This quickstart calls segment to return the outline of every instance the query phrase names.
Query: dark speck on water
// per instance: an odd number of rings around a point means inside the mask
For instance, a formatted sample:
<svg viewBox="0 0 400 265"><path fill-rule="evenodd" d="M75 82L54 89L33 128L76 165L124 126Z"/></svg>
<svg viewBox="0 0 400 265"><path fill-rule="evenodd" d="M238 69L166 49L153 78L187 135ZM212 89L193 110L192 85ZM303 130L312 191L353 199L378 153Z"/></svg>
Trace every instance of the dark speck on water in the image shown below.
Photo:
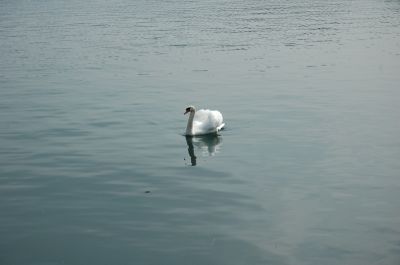
<svg viewBox="0 0 400 265"><path fill-rule="evenodd" d="M175 0L92 0L88 1L68 0L1 0L0 8L0 265L66 264L217 265L269 264L273 265L400 264L400 2L395 0L303 0L213 0L197 1ZM204 137L183 137L188 117L181 113L187 105L220 110L229 129Z"/></svg>

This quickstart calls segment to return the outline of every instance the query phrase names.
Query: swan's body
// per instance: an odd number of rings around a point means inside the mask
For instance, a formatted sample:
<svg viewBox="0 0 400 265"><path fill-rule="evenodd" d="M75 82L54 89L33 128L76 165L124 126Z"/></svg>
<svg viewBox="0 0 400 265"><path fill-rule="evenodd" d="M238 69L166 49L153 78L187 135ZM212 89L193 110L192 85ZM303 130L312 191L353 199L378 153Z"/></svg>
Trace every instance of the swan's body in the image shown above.
<svg viewBox="0 0 400 265"><path fill-rule="evenodd" d="M215 110L201 109L197 111L195 109L192 105L186 109L186 113L190 113L185 134L185 135L189 136L202 135L216 133L221 130L222 130L225 124L223 122L223 116L219 111Z"/></svg>

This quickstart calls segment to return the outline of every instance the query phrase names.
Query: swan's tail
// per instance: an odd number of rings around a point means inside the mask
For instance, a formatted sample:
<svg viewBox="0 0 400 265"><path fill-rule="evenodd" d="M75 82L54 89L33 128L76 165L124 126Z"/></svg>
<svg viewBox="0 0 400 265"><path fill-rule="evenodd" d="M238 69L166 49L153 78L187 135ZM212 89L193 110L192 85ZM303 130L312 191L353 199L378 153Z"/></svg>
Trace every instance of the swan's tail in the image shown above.
<svg viewBox="0 0 400 265"><path fill-rule="evenodd" d="M224 129L225 123L222 123L221 125L217 127L217 132Z"/></svg>

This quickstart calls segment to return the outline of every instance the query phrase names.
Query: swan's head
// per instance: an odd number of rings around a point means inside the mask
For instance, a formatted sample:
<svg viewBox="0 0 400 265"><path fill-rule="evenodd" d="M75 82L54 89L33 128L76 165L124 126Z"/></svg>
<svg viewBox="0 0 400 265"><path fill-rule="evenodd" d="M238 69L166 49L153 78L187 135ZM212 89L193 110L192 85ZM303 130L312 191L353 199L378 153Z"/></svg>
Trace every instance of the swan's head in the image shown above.
<svg viewBox="0 0 400 265"><path fill-rule="evenodd" d="M190 112L193 113L195 112L195 107L193 106L188 106L186 109L184 114L186 114Z"/></svg>

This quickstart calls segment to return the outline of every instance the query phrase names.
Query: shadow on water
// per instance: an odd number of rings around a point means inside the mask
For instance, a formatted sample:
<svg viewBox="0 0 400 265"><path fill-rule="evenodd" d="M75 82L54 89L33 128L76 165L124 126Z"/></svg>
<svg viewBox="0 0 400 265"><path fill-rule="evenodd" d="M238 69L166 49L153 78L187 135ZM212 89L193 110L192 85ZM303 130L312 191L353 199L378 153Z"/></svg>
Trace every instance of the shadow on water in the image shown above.
<svg viewBox="0 0 400 265"><path fill-rule="evenodd" d="M194 136L186 136L186 141L188 148L188 152L191 159L191 165L196 167L197 163L197 158L195 153L195 149L198 154L205 156L212 156L219 152L219 150L222 144L222 139L219 135L213 134L211 135L207 135L192 137Z"/></svg>

